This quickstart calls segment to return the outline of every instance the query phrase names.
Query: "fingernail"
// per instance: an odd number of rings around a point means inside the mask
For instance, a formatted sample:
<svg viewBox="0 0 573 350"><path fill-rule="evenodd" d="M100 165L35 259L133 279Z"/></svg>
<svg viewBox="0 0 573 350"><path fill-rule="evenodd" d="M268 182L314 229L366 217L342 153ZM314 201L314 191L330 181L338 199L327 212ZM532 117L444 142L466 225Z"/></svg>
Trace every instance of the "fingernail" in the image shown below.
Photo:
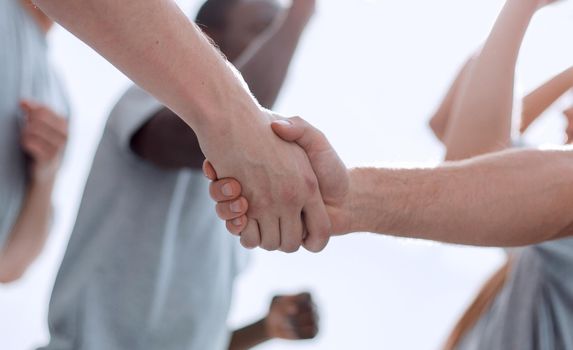
<svg viewBox="0 0 573 350"><path fill-rule="evenodd" d="M232 224L235 226L241 226L242 222L242 219L241 218L237 218L233 220L232 219Z"/></svg>
<svg viewBox="0 0 573 350"><path fill-rule="evenodd" d="M228 183L222 186L222 192L224 196L229 197L233 195L233 189L231 184L229 183Z"/></svg>
<svg viewBox="0 0 573 350"><path fill-rule="evenodd" d="M286 119L283 119L275 121L276 124L278 124L286 126L291 126L292 124L290 120Z"/></svg>
<svg viewBox="0 0 573 350"><path fill-rule="evenodd" d="M230 205L230 210L234 213L240 213L242 212L241 203L238 199L237 201L232 202Z"/></svg>

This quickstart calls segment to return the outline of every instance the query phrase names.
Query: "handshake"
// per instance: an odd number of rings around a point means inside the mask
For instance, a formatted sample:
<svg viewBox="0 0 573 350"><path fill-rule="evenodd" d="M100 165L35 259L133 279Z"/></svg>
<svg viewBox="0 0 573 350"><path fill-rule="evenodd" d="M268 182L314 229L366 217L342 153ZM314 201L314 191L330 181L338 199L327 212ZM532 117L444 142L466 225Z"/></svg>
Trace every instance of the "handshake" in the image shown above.
<svg viewBox="0 0 573 350"><path fill-rule="evenodd" d="M211 197L217 202L216 209L219 217L226 222L227 229L233 234L239 236L244 247L251 249L258 247L271 251L278 250L289 253L297 251L302 246L313 252L319 252L325 248L331 234L341 234L350 232L350 210L351 184L348 170L326 138L321 132L299 117L287 119L279 119L272 122L271 127L275 134L284 141L295 144L306 153L307 163L303 157L301 162L292 167L287 174L280 174L276 183L269 176L260 185L272 191L259 198L234 178L219 178L214 166L206 159L203 169L206 176L213 181L210 186ZM278 187L273 194L271 184Z"/></svg>

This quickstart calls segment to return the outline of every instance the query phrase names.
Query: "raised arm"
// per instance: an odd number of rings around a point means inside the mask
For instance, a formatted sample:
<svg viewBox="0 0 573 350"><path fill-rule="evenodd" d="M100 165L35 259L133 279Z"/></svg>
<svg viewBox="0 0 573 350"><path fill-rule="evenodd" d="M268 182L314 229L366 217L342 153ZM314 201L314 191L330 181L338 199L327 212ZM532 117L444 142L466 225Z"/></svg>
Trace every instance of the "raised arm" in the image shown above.
<svg viewBox="0 0 573 350"><path fill-rule="evenodd" d="M315 0L295 0L284 19L277 22L250 45L244 54L240 56L234 64L242 74L246 82L251 88L256 99L266 108L272 108L284 83L291 62L301 36L314 10ZM160 167L168 169L189 168L196 168L200 169L205 158L200 148L195 132L179 119L179 117L168 108L164 108L153 116L134 136L132 140L132 148L136 154Z"/></svg>
<svg viewBox="0 0 573 350"><path fill-rule="evenodd" d="M289 145L277 139L269 129L269 123L275 116L260 108L243 81L217 51L171 0L36 0L37 4L58 22L94 48L183 119L196 132L201 148L222 175L234 176L242 181L248 198L252 200L245 244L250 247L259 246L271 250L280 249L291 251L298 249L304 238L305 247L312 251L319 251L327 244L329 223L318 189L316 178L303 151L295 145ZM304 212L309 234L303 237L301 216ZM258 227L265 229L259 234Z"/></svg>
<svg viewBox="0 0 573 350"><path fill-rule="evenodd" d="M573 88L573 67L572 67L565 70L541 86L524 97L522 104L522 114L521 119L520 132L525 132L534 121L558 99L570 89Z"/></svg>
<svg viewBox="0 0 573 350"><path fill-rule="evenodd" d="M235 63L261 105L267 108L272 108L284 83L288 70L301 38L315 10L316 0L294 0L292 5L283 21L277 23L277 28L268 32L249 48Z"/></svg>
<svg viewBox="0 0 573 350"><path fill-rule="evenodd" d="M540 5L538 0L507 0L505 5L487 40L482 49L475 57L469 71L468 77L464 81L460 89L460 93L454 104L450 122L446 130L445 143L447 150L446 160L459 160L490 152L501 150L509 146L511 134L515 69L520 47L525 34L532 17Z"/></svg>
<svg viewBox="0 0 573 350"><path fill-rule="evenodd" d="M462 68L457 74L454 80L437 109L432 116L429 122L429 125L437 139L444 143L446 131L451 118L452 111L454 103L459 99L461 85L467 78L469 70L473 61L473 58L466 61Z"/></svg>

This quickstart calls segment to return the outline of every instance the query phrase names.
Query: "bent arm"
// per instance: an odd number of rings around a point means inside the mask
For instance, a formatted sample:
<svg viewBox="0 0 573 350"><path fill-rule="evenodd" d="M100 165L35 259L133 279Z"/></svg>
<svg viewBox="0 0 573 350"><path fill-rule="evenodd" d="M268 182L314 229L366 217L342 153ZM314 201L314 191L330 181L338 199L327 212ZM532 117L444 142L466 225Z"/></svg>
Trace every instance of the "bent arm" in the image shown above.
<svg viewBox="0 0 573 350"><path fill-rule="evenodd" d="M490 152L501 150L509 146L510 142L515 72L515 68L520 47L526 31L533 15L536 10L536 4L531 1L508 1L504 7L495 25L482 50L476 57L469 71L468 77L462 85L459 97L454 105L450 123L446 132L445 143L447 150L446 160L459 160Z"/></svg>
<svg viewBox="0 0 573 350"><path fill-rule="evenodd" d="M57 21L99 52L122 71L179 115L189 125L206 139L231 128L227 124L238 118L242 123L252 121L263 123L258 106L239 77L193 23L183 14L174 1L141 0L58 0L35 0L36 4Z"/></svg>
<svg viewBox="0 0 573 350"><path fill-rule="evenodd" d="M195 132L184 123L177 115L167 108L163 108L138 130L132 138L130 146L134 153L158 167L163 169L174 170L183 168L200 169L205 158L201 149Z"/></svg>
<svg viewBox="0 0 573 350"><path fill-rule="evenodd" d="M570 89L573 87L573 67L571 67L556 76L524 97L522 104L522 114L520 130L522 133L526 131L533 122L558 99Z"/></svg>
<svg viewBox="0 0 573 350"><path fill-rule="evenodd" d="M42 251L48 236L52 215L51 196L55 179L51 179L43 183L36 183L32 182L29 186L25 199L24 204L6 244L0 252L0 283L10 283L20 278Z"/></svg>
<svg viewBox="0 0 573 350"><path fill-rule="evenodd" d="M272 108L284 83L291 62L306 24L299 17L291 15L291 11L283 21L277 22L276 27L272 28L253 43L235 64L252 90L256 99L266 108ZM205 158L194 131L181 121L178 116L169 109L164 108L151 118L134 136L132 140L132 148L135 153L159 167L166 169L172 169L187 168L200 169Z"/></svg>
<svg viewBox="0 0 573 350"><path fill-rule="evenodd" d="M351 171L351 196L347 211L351 224L350 232L372 232L461 244L484 246L515 246L528 245L573 235L573 211L571 205L573 198L573 149L568 149L553 151L528 150L508 151L484 156L461 162L456 162L434 169L401 170L381 169L356 169Z"/></svg>

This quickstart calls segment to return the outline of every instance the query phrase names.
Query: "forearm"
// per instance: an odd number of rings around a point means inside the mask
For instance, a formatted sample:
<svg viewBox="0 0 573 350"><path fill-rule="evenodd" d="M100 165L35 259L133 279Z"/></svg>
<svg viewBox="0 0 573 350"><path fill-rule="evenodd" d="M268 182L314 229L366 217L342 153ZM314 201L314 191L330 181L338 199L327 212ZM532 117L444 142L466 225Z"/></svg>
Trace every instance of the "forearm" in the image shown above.
<svg viewBox="0 0 573 350"><path fill-rule="evenodd" d="M43 183L30 183L22 209L6 244L0 252L0 282L7 283L16 280L21 277L32 263L40 254L43 249L47 238L52 217L52 209L51 198L54 180L50 179Z"/></svg>
<svg viewBox="0 0 573 350"><path fill-rule="evenodd" d="M521 131L523 132L546 110L560 97L566 92L573 87L573 67L564 71L529 94L523 99L522 112L522 118Z"/></svg>
<svg viewBox="0 0 573 350"><path fill-rule="evenodd" d="M510 142L515 72L515 68L520 47L528 26L535 11L536 4L532 1L517 1L511 0L507 2L481 52L476 58L470 70L469 77L462 86L462 92L453 111L452 120L448 129L445 142L447 149L447 160L459 160L506 148Z"/></svg>
<svg viewBox="0 0 573 350"><path fill-rule="evenodd" d="M238 330L233 333L231 341L228 350L245 350L250 349L267 341L271 339L268 336L265 328L264 319L258 322Z"/></svg>
<svg viewBox="0 0 573 350"><path fill-rule="evenodd" d="M236 67L242 74L253 94L257 99L261 105L267 108L272 108L276 101L286 78L290 64L297 48L306 24L294 18L287 16L283 21L277 24L277 28L271 28L266 34L253 44L246 51L235 63Z"/></svg>
<svg viewBox="0 0 573 350"><path fill-rule="evenodd" d="M371 232L477 246L521 246L563 237L572 234L573 211L570 204L573 198L573 149L563 151L542 151L532 150L510 151L485 156L466 161L453 163L434 169L401 170L381 169L356 169L351 172L351 194L347 209L350 225L348 232Z"/></svg>
<svg viewBox="0 0 573 350"><path fill-rule="evenodd" d="M257 105L244 84L218 52L195 26L186 17L172 0L123 0L119 3L115 0L36 0L37 4L57 21L95 49L136 82L174 111L204 139L223 135L239 123L264 122L265 118L260 114Z"/></svg>
<svg viewBox="0 0 573 350"><path fill-rule="evenodd" d="M460 94L460 89L463 83L467 78L469 69L473 63L473 56L464 65L457 75L438 108L430 120L430 126L436 136L440 141L444 140L447 127L451 118L453 106Z"/></svg>
<svg viewBox="0 0 573 350"><path fill-rule="evenodd" d="M167 108L164 108L158 112L144 125L135 133L131 140L131 148L134 153L158 167L163 169L176 170L184 168L201 169L205 157L201 149L195 132L190 128L173 112Z"/></svg>

